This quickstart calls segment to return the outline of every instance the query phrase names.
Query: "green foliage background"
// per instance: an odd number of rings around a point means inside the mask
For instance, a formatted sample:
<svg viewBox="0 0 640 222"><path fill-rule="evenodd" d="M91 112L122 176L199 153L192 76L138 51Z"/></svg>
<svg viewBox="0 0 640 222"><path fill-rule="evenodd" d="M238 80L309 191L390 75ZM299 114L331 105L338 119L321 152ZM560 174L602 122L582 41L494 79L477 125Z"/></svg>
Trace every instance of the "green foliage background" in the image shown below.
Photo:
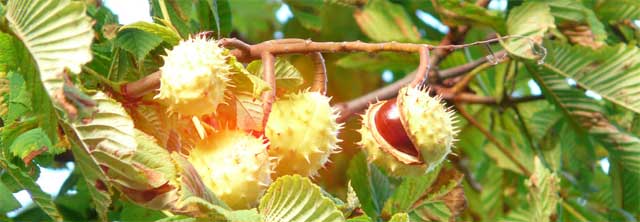
<svg viewBox="0 0 640 222"><path fill-rule="evenodd" d="M550 0L530 1L508 0L506 10L491 10L475 5L473 1L445 0L283 0L196 0L190 1L150 0L153 23L142 22L121 26L113 13L97 1L38 1L10 0L0 2L0 130L0 221L86 221L90 220L149 221L197 221L192 216L224 221L348 221L634 221L640 220L640 30L640 2L635 0ZM235 37L250 43L271 40L277 32L285 38L299 38L323 41L403 42L436 44L446 36L416 16L417 10L431 14L453 30L459 26L471 26L463 42L481 41L492 35L523 35L541 41L548 52L544 63L537 63L525 39L507 40L492 46L495 50L506 49L513 58L477 72L467 90L476 94L496 98L498 105L461 104L506 150L502 149L460 115L458 126L461 130L454 154L437 171L420 177L392 178L367 161L357 145L360 118L350 119L341 134L343 152L332 156L332 163L312 180L295 176L282 177L272 185L256 209L232 211L205 188L195 183L197 176L182 158L167 151L176 146L176 135L183 135L184 144L190 143L184 121L165 115L164 107L154 102L130 103L120 95L120 84L137 80L158 70L166 50L191 35L203 31L213 31L214 38ZM405 54L326 53L329 93L334 103L351 100L389 83L382 80L381 73L386 70L393 72L393 80L400 79L417 68L418 56ZM253 129L260 113L250 101L269 88L259 79L260 61L254 61L245 68L238 66L233 102L243 109L227 108L227 112L243 116L245 122L228 123L243 129ZM308 87L313 74L313 63L305 56L293 55L277 61L278 85L284 87L282 93ZM45 193L36 183L40 168L65 168L65 161L75 161L76 167L55 197ZM159 188L166 183L184 188L167 194L172 208L159 209L153 202L135 201L136 193L126 189L146 190ZM440 70L462 65L489 54L482 46L452 52L439 66ZM51 101L57 89L76 96L79 118L71 117ZM21 206L11 194L26 189L34 200L34 204L11 219L5 214ZM510 103L508 98L533 95L531 81L540 88L544 98L523 103ZM277 21L276 12L284 3L292 10L293 18L282 24ZM153 181L134 168L133 163L145 165L161 174ZM65 86L59 73L64 70L79 74L70 76L77 88ZM307 199L288 196L280 190L307 195ZM98 126L79 120L92 115ZM182 204L199 208L196 213L180 208ZM600 166L604 158L610 163L607 172ZM164 161L172 162L178 170L163 165ZM86 101L94 101L99 109L93 109ZM102 171L103 164L117 170Z"/></svg>

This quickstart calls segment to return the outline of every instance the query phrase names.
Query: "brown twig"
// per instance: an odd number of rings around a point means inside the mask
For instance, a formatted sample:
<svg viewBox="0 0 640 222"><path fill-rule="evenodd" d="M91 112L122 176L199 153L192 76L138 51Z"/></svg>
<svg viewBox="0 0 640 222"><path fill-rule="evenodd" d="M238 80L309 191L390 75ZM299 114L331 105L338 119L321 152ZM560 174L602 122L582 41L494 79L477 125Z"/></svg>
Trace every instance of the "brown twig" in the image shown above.
<svg viewBox="0 0 640 222"><path fill-rule="evenodd" d="M220 45L221 45L226 48L234 48L238 50L242 51L245 53L250 53L251 49L251 46L248 44L242 41L235 38L224 38L219 40Z"/></svg>
<svg viewBox="0 0 640 222"><path fill-rule="evenodd" d="M128 99L136 99L141 97L147 94L152 91L156 90L160 87L160 83L161 71L157 71L141 79L130 83L125 84L120 87L121 94Z"/></svg>
<svg viewBox="0 0 640 222"><path fill-rule="evenodd" d="M367 43L359 41L345 42L314 42L310 40L296 39L271 40L250 46L250 50L232 50L231 54L235 56L240 61L246 62L258 59L260 59L263 52L269 52L275 55L290 54L304 54L316 52L326 52L330 53L345 52L365 52L372 53L384 51L401 52L417 53L424 47L431 50L435 49L439 50L439 55L445 52L477 45L488 44L511 38L523 38L523 36L510 35L466 44L442 44L437 46L425 44L389 42L381 43Z"/></svg>
<svg viewBox="0 0 640 222"><path fill-rule="evenodd" d="M263 105L263 115L264 113L263 122L263 126L266 126L273 102L275 101L276 90L275 75L275 56L267 51L262 54L263 75L263 79L267 82L271 89L263 93L262 97Z"/></svg>
<svg viewBox="0 0 640 222"><path fill-rule="evenodd" d="M384 100L389 99L397 95L398 90L411 82L416 74L416 72L414 72L389 85L371 92L362 96L349 101L336 104L333 106L340 110L341 115L338 120L340 122L344 122L353 115L365 109L370 103L374 103L378 100ZM487 59L484 57L475 61L456 67L437 72L437 76L441 79L456 77L462 75L487 62ZM432 54L431 59L431 65L435 62L434 58L438 58Z"/></svg>
<svg viewBox="0 0 640 222"><path fill-rule="evenodd" d="M324 95L326 95L327 81L327 76L325 62L321 52L315 52L315 53L311 53L310 56L314 64L315 69L315 73L313 83L311 89L313 91L318 92Z"/></svg>
<svg viewBox="0 0 640 222"><path fill-rule="evenodd" d="M483 126L470 114L459 104L457 103L455 106L459 114L460 114L472 125L479 129L484 136L490 141L495 144L498 149L509 159L528 177L531 175L531 172L521 163L518 160L508 149Z"/></svg>
<svg viewBox="0 0 640 222"><path fill-rule="evenodd" d="M429 48L425 46L426 47L421 47L419 50L419 56L420 60L419 65L416 71L415 77L411 83L409 85L412 87L416 87L424 83L427 78L429 74L431 65L430 60L430 52Z"/></svg>

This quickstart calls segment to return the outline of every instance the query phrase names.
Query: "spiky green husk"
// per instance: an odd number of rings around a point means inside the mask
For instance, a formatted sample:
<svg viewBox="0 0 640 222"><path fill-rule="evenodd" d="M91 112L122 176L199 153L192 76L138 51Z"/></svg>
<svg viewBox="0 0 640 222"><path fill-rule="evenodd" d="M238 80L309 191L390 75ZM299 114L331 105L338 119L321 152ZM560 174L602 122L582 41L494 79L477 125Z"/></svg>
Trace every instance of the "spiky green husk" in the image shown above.
<svg viewBox="0 0 640 222"><path fill-rule="evenodd" d="M267 187L271 182L271 165L267 150L267 145L260 139L256 138L241 131L234 131L224 130L210 136L196 145L196 148L191 151L188 159L193 165L201 176L205 185L211 189L217 196L233 209L247 209L254 206Z"/></svg>
<svg viewBox="0 0 640 222"><path fill-rule="evenodd" d="M362 127L357 131L360 133L361 137L359 144L364 150L367 157L368 162L373 163L387 172L391 176L397 177L404 176L415 176L424 174L427 169L424 164L416 165L410 165L402 163L390 154L383 151L383 146L387 146L387 150L392 149L390 145L380 136L373 133L377 133L374 126L375 122L370 121L379 107L383 105L384 101L370 105L365 114L362 116L363 120ZM376 135L380 139L376 140Z"/></svg>
<svg viewBox="0 0 640 222"><path fill-rule="evenodd" d="M170 51L167 51L167 56L164 57L164 65L159 69L162 70L160 91L156 98L162 100L169 106L169 110L175 112L186 115L201 115L214 113L218 105L224 101L224 92L228 85L231 66L227 62L228 55L223 48L219 47L218 42L214 40L209 40L202 38L195 38L182 41Z"/></svg>
<svg viewBox="0 0 640 222"><path fill-rule="evenodd" d="M400 112L403 125L415 147L418 149L422 159L427 166L427 171L431 171L442 162L451 151L457 131L454 125L454 112L446 108L439 97L431 97L426 89L422 90L412 87L406 87L399 90L398 102L398 107Z"/></svg>
<svg viewBox="0 0 640 222"><path fill-rule="evenodd" d="M369 161L384 169L392 176L414 176L428 173L442 163L451 150L457 131L454 125L454 113L446 108L439 98L430 97L426 90L422 90L411 87L406 87L399 90L397 104L401 117L402 125L404 129L420 156L415 157L420 162L412 164L405 164L409 161L399 161L403 159L407 160L406 155L398 152L390 153L394 148L379 134L374 121L375 116L379 109L386 101L379 102L371 105L363 116L363 124L359 131L362 138L359 144L364 150Z"/></svg>
<svg viewBox="0 0 640 222"><path fill-rule="evenodd" d="M337 144L340 140L338 138L338 133L342 126L336 122L338 116L337 111L330 106L329 102L329 98L317 92L305 92L290 94L274 103L266 126L265 135L270 141L269 153L279 161L275 169L275 175L279 176L293 174L298 174L304 176L314 176L317 172L328 160L330 155L339 151Z"/></svg>

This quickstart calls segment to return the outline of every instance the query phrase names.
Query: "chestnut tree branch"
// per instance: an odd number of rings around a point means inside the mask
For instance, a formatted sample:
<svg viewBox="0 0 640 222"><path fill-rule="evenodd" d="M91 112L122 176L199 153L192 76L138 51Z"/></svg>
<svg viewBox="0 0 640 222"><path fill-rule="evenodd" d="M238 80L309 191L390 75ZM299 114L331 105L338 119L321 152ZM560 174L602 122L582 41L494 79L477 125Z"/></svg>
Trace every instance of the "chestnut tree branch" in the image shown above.
<svg viewBox="0 0 640 222"><path fill-rule="evenodd" d="M264 52L262 55L263 74L263 78L272 89L267 91L262 94L263 108L263 115L264 113L263 122L263 126L266 126L268 119L269 115L271 111L272 104L275 100L276 89L275 68L274 69L275 63L275 56L268 52Z"/></svg>
<svg viewBox="0 0 640 222"><path fill-rule="evenodd" d="M324 95L326 95L327 87L327 81L328 83L327 76L325 62L324 57L323 59L322 53L318 52L314 52L316 53L311 53L310 56L314 64L315 69L315 73L313 83L311 89L313 91L319 92L320 93Z"/></svg>

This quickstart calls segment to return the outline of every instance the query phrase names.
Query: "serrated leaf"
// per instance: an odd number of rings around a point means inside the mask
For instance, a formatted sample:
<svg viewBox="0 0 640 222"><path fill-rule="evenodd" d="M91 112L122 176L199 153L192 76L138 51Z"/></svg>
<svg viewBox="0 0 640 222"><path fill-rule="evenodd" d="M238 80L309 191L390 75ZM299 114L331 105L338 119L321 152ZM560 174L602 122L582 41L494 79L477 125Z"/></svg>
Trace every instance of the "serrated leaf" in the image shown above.
<svg viewBox="0 0 640 222"><path fill-rule="evenodd" d="M396 188L390 198L385 202L383 210L383 214L387 215L391 215L402 212L407 212L417 200L421 198L423 193L434 183L440 171L440 168L438 168L425 175L419 176L409 177L405 177L400 185L396 187Z"/></svg>
<svg viewBox="0 0 640 222"><path fill-rule="evenodd" d="M26 162L30 162L35 156L30 155L38 155L43 152L54 154L62 153L65 150L53 146L51 142L45 132L40 128L36 128L28 131L22 134L16 138L9 148L10 152L15 156L17 156L22 159ZM24 158L29 157L28 160Z"/></svg>
<svg viewBox="0 0 640 222"><path fill-rule="evenodd" d="M636 173L640 173L640 141L637 137L633 136L611 124L603 114L604 111L599 101L593 99L585 96L584 92L578 89L570 87L563 76L559 75L552 67L570 66L573 67L573 64L581 64L590 63L590 60L581 59L586 55L576 56L562 57L555 56L554 63L541 67L528 63L526 67L543 90L545 95L549 101L555 104L569 120L574 128L581 130L586 130L603 144L614 158L614 160L618 161L631 171ZM627 80L624 84L631 83L636 80L631 81ZM628 78L639 79L636 76ZM607 69L613 69L610 65Z"/></svg>
<svg viewBox="0 0 640 222"><path fill-rule="evenodd" d="M303 82L302 76L295 66L292 65L287 59L281 58L277 58L275 64L274 68L275 70L276 84L279 89L281 88L287 91L292 91L297 89ZM247 66L247 70L254 75L258 77L263 77L262 62L260 59L252 62Z"/></svg>
<svg viewBox="0 0 640 222"><path fill-rule="evenodd" d="M235 105L236 115L236 126L240 129L247 130L262 131L263 127L263 122L264 114L262 105L262 101L251 96L246 94L239 93L232 96L232 101Z"/></svg>
<svg viewBox="0 0 640 222"><path fill-rule="evenodd" d="M560 179L556 174L551 172L543 166L539 158L535 157L534 165L535 165L533 173L528 179L524 181L529 191L528 196L528 205L522 208L517 209L510 213L506 217L508 221L537 221L546 222L550 221L550 216L556 213L557 204L559 203L560 199L558 192L560 188Z"/></svg>
<svg viewBox="0 0 640 222"><path fill-rule="evenodd" d="M497 31L499 33L504 33L506 29L504 22L504 18L497 12L475 4L471 2L452 0L438 0L437 2L436 9L439 13L445 24L449 25L454 24L465 25L466 23L470 23L490 27Z"/></svg>
<svg viewBox="0 0 640 222"><path fill-rule="evenodd" d="M96 152L101 152L110 158L118 159L123 161L131 159L137 147L133 122L128 114L124 109L120 103L110 98L102 92L98 92L91 97L96 103L97 111L92 118L87 122L72 122L71 125L81 141L84 147L95 155ZM96 159L100 162L102 160Z"/></svg>
<svg viewBox="0 0 640 222"><path fill-rule="evenodd" d="M299 21L302 26L312 31L318 32L321 31L322 25L322 21L319 15L321 14L321 10L323 6L323 0L308 0L306 1L285 1L290 8L295 19Z"/></svg>
<svg viewBox="0 0 640 222"><path fill-rule="evenodd" d="M353 157L350 162L347 171L347 175L356 193L364 212L375 221L377 221L381 214L382 208L390 193L390 185L388 180L375 166L371 166L367 161L364 153L361 152ZM374 174L377 179L374 180Z"/></svg>
<svg viewBox="0 0 640 222"><path fill-rule="evenodd" d="M232 28L242 34L244 38L248 39L251 42L258 42L273 38L273 34L276 29L276 25L278 22L276 18L276 12L281 6L281 2L277 1L229 1L229 5L231 10L232 20Z"/></svg>
<svg viewBox="0 0 640 222"><path fill-rule="evenodd" d="M6 118L4 119L6 125L10 124L27 114L28 112L32 111L31 96L27 90L27 85L26 87L25 81L21 75L15 72L11 71L8 74L9 85L8 100L6 101L8 110Z"/></svg>
<svg viewBox="0 0 640 222"><path fill-rule="evenodd" d="M551 215L556 213L556 207L560 200L558 193L560 189L560 179L556 174L551 172L543 166L539 158L536 156L534 172L525 182L525 184L530 191L529 196L532 207L535 210L533 219L537 221L548 221Z"/></svg>
<svg viewBox="0 0 640 222"><path fill-rule="evenodd" d="M165 149L157 144L152 137L149 136L140 131L136 130L136 139L138 146L132 158L133 161L142 165L156 172L161 173L165 176L165 180L170 180L175 178L176 172L175 167L171 164L166 163L171 161L171 156L169 152Z"/></svg>
<svg viewBox="0 0 640 222"><path fill-rule="evenodd" d="M215 20L216 26L216 30L218 34L216 38L219 39L228 36L231 31L232 26L231 25L232 18L231 11L228 0L213 0L211 1L207 1L210 9L213 14Z"/></svg>
<svg viewBox="0 0 640 222"><path fill-rule="evenodd" d="M590 90L615 103L640 114L640 74L640 50L637 46L620 44L613 46L606 46L596 50L579 46L572 46L556 44L550 44L552 50L549 55L552 62L544 64L547 71L567 78L571 78L577 82L577 84L586 89Z"/></svg>
<svg viewBox="0 0 640 222"><path fill-rule="evenodd" d="M609 0L605 1L601 1L595 8L597 15L603 20L609 22L620 21L627 19L632 20L640 18L640 2L633 0Z"/></svg>
<svg viewBox="0 0 640 222"><path fill-rule="evenodd" d="M35 204L47 214L52 220L57 221L62 221L64 220L57 208L50 195L44 192L34 180L33 178L26 173L26 171L20 168L12 163L8 161L2 156L0 156L0 167L4 169L7 174L22 188L28 191L31 197Z"/></svg>
<svg viewBox="0 0 640 222"><path fill-rule="evenodd" d="M359 216L347 219L346 221L349 222L373 222L373 220L369 217L366 215L361 215Z"/></svg>
<svg viewBox="0 0 640 222"><path fill-rule="evenodd" d="M158 144L162 147L166 147L167 142L169 138L170 130L169 124L169 120L165 115L167 111L162 107L158 105L137 105L133 109L129 109L129 112L134 121L135 127L140 130L152 136L158 140Z"/></svg>
<svg viewBox="0 0 640 222"><path fill-rule="evenodd" d="M414 221L441 221L443 222L450 221L450 219L453 215L445 203L441 201L433 201L429 202L426 202L418 206L413 210L409 214L413 222Z"/></svg>
<svg viewBox="0 0 640 222"><path fill-rule="evenodd" d="M46 0L41 1L31 0L17 0L8 2L5 16L10 25L11 29L25 45L38 65L41 81L51 97L55 91L62 89L63 81L61 73L67 68L74 73L79 73L82 65L90 61L92 57L90 45L94 36L90 18L85 14L86 8L83 2L64 0Z"/></svg>
<svg viewBox="0 0 640 222"><path fill-rule="evenodd" d="M154 35L159 37L163 40L171 45L177 45L182 38L172 29L165 26L158 24L141 21L126 25L120 28L120 32L129 29L134 29L143 31ZM154 39L155 42L155 38Z"/></svg>
<svg viewBox="0 0 640 222"><path fill-rule="evenodd" d="M152 50L161 44L164 39L154 33L150 33L139 29L121 29L118 34L115 40L116 46L120 47L133 54L137 61L142 61L149 53Z"/></svg>
<svg viewBox="0 0 640 222"><path fill-rule="evenodd" d="M526 2L510 11L507 21L507 33L510 35L524 36L524 38L510 39L506 41L505 48L509 53L514 54L520 57L532 59L538 58L534 52L532 47L531 40L535 43L541 43L544 34L551 28L555 28L554 20L549 7L546 3L538 2Z"/></svg>
<svg viewBox="0 0 640 222"><path fill-rule="evenodd" d="M568 0L550 0L546 2L550 6L552 15L556 18L563 20L581 24L587 24L590 28L593 40L599 44L603 44L607 38L607 34L604 25L600 21L596 15L593 10L587 7L582 3L577 2Z"/></svg>
<svg viewBox="0 0 640 222"><path fill-rule="evenodd" d="M155 221L164 217L165 216L163 213L145 208L142 207L129 202L125 202L120 213L120 217L119 220L123 222L140 222Z"/></svg>
<svg viewBox="0 0 640 222"><path fill-rule="evenodd" d="M346 219L330 199L322 195L321 188L311 182L308 178L304 178L298 175L287 175L279 178L269 187L266 193L262 198L259 205L259 211L264 217L266 222L287 221L343 221Z"/></svg>
<svg viewBox="0 0 640 222"><path fill-rule="evenodd" d="M355 19L363 32L370 38L377 42L397 41L410 42L416 42L420 41L420 34L407 13L404 8L400 5L392 3L386 0L370 0L363 10L357 10L354 14Z"/></svg>
<svg viewBox="0 0 640 222"><path fill-rule="evenodd" d="M396 213L398 214L394 214L389 221L390 222L410 222L410 219L408 214L406 213Z"/></svg>
<svg viewBox="0 0 640 222"><path fill-rule="evenodd" d="M231 222L244 222L248 221L259 222L264 221L263 217L259 214L255 208L253 208L255 209L230 211L229 213L225 214L225 217Z"/></svg>
<svg viewBox="0 0 640 222"><path fill-rule="evenodd" d="M0 214L6 214L6 213L14 210L21 207L21 205L18 201L13 195L13 193L1 180L0 183Z"/></svg>

